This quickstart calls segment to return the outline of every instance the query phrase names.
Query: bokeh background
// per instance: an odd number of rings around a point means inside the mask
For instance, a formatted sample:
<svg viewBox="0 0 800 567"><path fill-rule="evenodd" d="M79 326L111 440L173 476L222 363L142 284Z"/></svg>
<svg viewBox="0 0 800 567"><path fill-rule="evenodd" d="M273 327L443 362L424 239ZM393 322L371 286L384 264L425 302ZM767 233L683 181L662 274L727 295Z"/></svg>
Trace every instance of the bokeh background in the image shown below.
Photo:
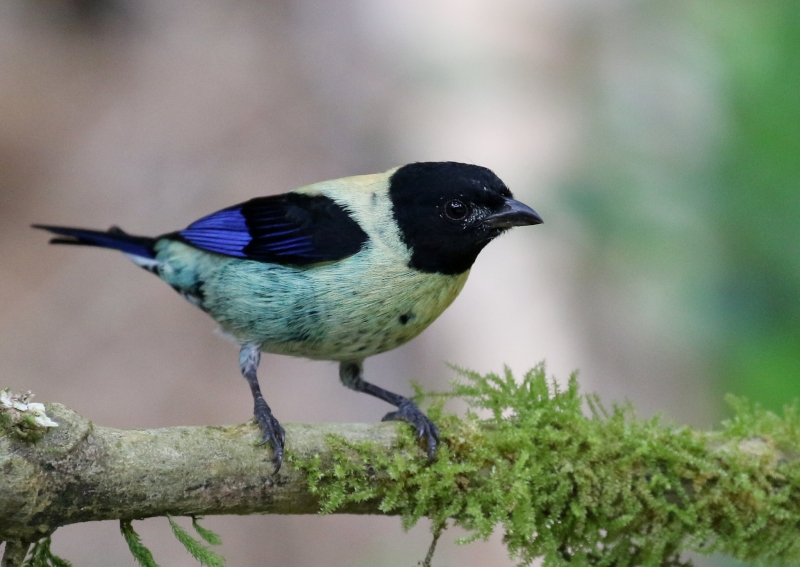
<svg viewBox="0 0 800 567"><path fill-rule="evenodd" d="M367 376L394 391L409 392L408 379L441 389L453 375L445 361L481 371L500 370L504 364L521 373L543 359L558 380L579 369L582 386L609 403L628 399L642 416L662 412L668 420L706 427L725 415L724 392L746 395L776 410L800 393L800 4L793 0L240 0L3 0L0 14L0 385L35 392L39 401L60 401L101 425L131 428L244 422L252 413L250 394L238 372L235 347L211 333L215 324L151 276L112 252L46 246L46 235L27 228L33 222L105 228L116 223L132 233L161 234L230 204L329 178L380 171L411 161L456 160L490 166L547 224L514 231L491 245L478 261L465 290L450 310L413 343L367 362ZM222 534L230 566L410 566L423 558L429 539L424 523L406 534L394 517L209 517L205 523ZM277 416L284 422L375 421L389 408L339 386L335 365L269 356L262 361L262 385ZM54 536L55 551L80 566L135 565L112 521L61 528ZM512 565L498 537L460 548L446 532L435 562L441 565ZM162 566L196 565L171 535L164 519L139 522L136 526Z"/></svg>

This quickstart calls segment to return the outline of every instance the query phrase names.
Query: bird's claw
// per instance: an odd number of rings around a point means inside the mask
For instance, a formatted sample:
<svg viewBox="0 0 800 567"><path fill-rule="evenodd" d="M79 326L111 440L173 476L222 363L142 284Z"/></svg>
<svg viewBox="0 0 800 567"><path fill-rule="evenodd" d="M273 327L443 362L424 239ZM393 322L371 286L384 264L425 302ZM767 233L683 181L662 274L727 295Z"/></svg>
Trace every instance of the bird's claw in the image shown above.
<svg viewBox="0 0 800 567"><path fill-rule="evenodd" d="M272 460L276 474L281 469L285 439L285 431L276 418L272 414L264 399L260 399L255 402L254 416L262 434L262 438L258 445L262 445L270 443L273 449L273 456Z"/></svg>
<svg viewBox="0 0 800 567"><path fill-rule="evenodd" d="M400 405L396 411L390 412L383 417L382 421L405 421L414 427L417 433L417 440L425 439L427 444L427 452L429 462L434 460L439 439L439 432L438 428L419 408L412 400L405 400Z"/></svg>

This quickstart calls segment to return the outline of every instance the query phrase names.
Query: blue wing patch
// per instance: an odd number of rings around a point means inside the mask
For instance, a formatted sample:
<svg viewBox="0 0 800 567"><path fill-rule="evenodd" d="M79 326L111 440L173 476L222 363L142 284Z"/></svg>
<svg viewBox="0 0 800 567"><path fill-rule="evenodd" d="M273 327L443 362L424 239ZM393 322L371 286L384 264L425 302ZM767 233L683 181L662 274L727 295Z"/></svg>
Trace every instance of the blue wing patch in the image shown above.
<svg viewBox="0 0 800 567"><path fill-rule="evenodd" d="M182 240L202 250L239 258L280 264L303 265L340 260L357 253L368 239L367 235L345 209L329 198L321 195L287 194L258 198L217 212L198 220L185 229L176 233Z"/></svg>

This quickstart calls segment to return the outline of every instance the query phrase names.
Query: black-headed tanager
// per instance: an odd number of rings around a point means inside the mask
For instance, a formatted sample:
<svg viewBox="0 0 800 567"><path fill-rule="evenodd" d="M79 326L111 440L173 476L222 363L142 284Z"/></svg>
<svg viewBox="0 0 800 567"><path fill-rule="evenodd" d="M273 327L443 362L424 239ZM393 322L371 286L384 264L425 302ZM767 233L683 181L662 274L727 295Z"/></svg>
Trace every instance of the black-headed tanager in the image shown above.
<svg viewBox="0 0 800 567"><path fill-rule="evenodd" d="M132 236L115 227L106 232L35 224L57 235L51 243L96 246L121 250L135 263L160 277L190 302L209 314L240 347L239 368L249 384L254 401L254 415L262 433L262 443L271 443L276 473L282 463L285 433L260 391L257 374L261 351L338 362L341 382L350 389L372 395L397 407L383 419L407 421L427 443L428 457L434 458L439 436L438 429L411 400L363 380L364 358L396 348L418 335L444 311L461 291L477 255L493 239L511 227L542 223L540 215L514 198L508 188L492 171L483 167L452 162L413 163L378 174L349 177L312 184L284 194L256 198L203 217L184 229L155 238Z"/></svg>

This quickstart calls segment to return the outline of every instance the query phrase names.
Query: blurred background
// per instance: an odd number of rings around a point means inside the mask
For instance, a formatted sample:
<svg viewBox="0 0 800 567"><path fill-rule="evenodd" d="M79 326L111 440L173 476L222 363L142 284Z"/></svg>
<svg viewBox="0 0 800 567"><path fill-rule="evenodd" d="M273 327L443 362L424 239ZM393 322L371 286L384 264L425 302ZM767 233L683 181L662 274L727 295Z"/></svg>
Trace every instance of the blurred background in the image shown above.
<svg viewBox="0 0 800 567"><path fill-rule="evenodd" d="M671 2L619 0L168 0L3 0L0 14L0 385L36 393L38 401L59 401L101 425L130 428L243 422L251 416L252 400L237 367L237 348L213 334L214 323L160 282L113 252L46 246L47 235L27 228L34 222L105 228L114 223L133 233L153 235L181 228L200 216L238 202L329 178L381 171L410 161L455 160L487 165L545 218L546 225L516 230L492 244L477 262L465 290L455 304L415 342L367 362L367 377L383 386L407 394L409 378L439 390L454 376L446 361L483 372L510 367L520 374L543 359L559 381L578 369L582 386L609 403L630 400L642 416L663 413L668 420L707 428L724 416L723 393L746 395L775 410L800 394L800 4L792 0L678 0ZM423 523L406 535L394 517L209 517L205 524L221 533L230 566L411 566L423 558L430 538ZM335 364L266 356L260 378L269 402L282 422L377 421L388 407L340 387ZM54 536L54 550L78 566L135 565L113 521L62 528ZM444 534L435 564L512 566L498 537L460 548L453 530ZM194 566L194 562L172 536L164 518L136 523L161 566Z"/></svg>

